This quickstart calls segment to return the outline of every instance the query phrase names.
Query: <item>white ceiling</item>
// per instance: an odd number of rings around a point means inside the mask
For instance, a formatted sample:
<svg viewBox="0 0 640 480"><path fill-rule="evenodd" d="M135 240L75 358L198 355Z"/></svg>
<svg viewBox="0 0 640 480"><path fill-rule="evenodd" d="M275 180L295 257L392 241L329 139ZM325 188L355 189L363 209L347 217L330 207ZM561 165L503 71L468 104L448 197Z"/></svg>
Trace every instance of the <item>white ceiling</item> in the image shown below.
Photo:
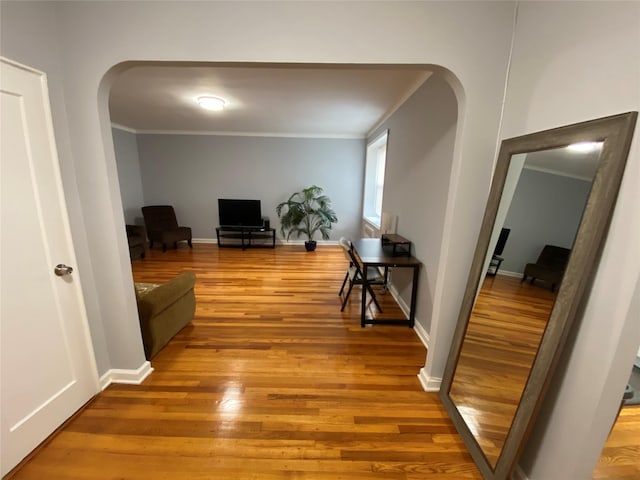
<svg viewBox="0 0 640 480"><path fill-rule="evenodd" d="M600 149L591 152L585 153L571 151L563 147L554 149L540 151L527 154L525 168L571 177L587 181L591 181L595 175L600 157Z"/></svg>
<svg viewBox="0 0 640 480"><path fill-rule="evenodd" d="M135 66L121 73L112 86L110 97L110 110L112 123L139 133L201 133L235 135L292 136L363 138L396 110L431 75L425 68L377 66L264 65L220 66L219 65L147 65ZM224 98L227 106L223 112L208 111L200 108L195 99L203 94Z"/></svg>
<svg viewBox="0 0 640 480"><path fill-rule="evenodd" d="M364 138L401 106L431 75L430 71L415 66L297 65L249 64L242 65L176 64L149 65L144 64L130 68L119 75L112 86L109 104L112 124L139 133L189 133L239 135ZM578 154L561 148L527 154L527 168L588 180L593 178L600 153ZM227 103L225 110L220 112L204 110L197 105L196 98L203 95L222 97Z"/></svg>

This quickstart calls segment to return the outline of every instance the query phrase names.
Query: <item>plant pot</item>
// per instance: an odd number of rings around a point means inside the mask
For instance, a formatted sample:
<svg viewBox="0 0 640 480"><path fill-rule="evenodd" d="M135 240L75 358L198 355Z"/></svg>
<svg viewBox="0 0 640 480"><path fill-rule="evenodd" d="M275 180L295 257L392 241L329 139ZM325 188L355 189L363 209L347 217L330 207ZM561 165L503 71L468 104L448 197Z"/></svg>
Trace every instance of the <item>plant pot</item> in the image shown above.
<svg viewBox="0 0 640 480"><path fill-rule="evenodd" d="M315 241L305 241L305 248L307 252L315 251L317 244L317 242Z"/></svg>

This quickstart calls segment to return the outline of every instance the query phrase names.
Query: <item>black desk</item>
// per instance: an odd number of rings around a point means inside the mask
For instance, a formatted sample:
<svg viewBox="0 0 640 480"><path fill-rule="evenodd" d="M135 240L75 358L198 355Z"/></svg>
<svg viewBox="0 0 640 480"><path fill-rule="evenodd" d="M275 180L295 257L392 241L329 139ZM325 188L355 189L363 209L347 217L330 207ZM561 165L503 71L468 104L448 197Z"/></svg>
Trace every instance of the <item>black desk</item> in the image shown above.
<svg viewBox="0 0 640 480"><path fill-rule="evenodd" d="M352 247L356 257L361 264L363 275L363 283L367 283L367 267L385 267L385 277L387 268L413 268L413 273L412 288L410 306L409 319L386 319L378 320L366 318L366 296L367 290L363 284L362 291L361 324L362 328L367 324L403 324L413 328L415 321L415 311L418 282L418 276L421 262L413 256L393 256L393 253L388 249L383 248L381 240L376 238L360 238L352 241Z"/></svg>

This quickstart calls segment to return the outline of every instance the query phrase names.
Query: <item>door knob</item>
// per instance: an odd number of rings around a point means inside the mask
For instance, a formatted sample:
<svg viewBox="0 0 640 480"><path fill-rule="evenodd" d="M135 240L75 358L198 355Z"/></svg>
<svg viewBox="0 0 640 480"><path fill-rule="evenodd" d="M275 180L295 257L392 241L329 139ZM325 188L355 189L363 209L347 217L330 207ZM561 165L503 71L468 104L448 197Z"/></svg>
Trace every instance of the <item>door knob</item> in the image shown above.
<svg viewBox="0 0 640 480"><path fill-rule="evenodd" d="M73 268L69 266L63 264L59 264L55 266L54 271L55 275L60 276L70 275L73 271Z"/></svg>

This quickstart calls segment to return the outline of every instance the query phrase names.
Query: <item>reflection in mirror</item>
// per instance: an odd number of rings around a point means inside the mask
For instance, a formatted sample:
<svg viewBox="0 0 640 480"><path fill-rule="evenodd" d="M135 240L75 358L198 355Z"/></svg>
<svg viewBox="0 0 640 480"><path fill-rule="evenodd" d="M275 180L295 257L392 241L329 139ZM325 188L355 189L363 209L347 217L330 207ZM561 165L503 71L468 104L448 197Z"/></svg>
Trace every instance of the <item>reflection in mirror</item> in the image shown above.
<svg viewBox="0 0 640 480"><path fill-rule="evenodd" d="M602 143L594 143L587 151L577 151L568 147L521 154L512 156L485 263L484 274L470 317L450 391L450 397L471 431L491 466L495 467L524 389L546 326L590 190Z"/></svg>
<svg viewBox="0 0 640 480"><path fill-rule="evenodd" d="M588 292L604 242L625 166L638 113L629 112L512 138L502 141L484 216L440 390L440 398L485 480L502 480L509 478L525 443L574 323L585 305Z"/></svg>

